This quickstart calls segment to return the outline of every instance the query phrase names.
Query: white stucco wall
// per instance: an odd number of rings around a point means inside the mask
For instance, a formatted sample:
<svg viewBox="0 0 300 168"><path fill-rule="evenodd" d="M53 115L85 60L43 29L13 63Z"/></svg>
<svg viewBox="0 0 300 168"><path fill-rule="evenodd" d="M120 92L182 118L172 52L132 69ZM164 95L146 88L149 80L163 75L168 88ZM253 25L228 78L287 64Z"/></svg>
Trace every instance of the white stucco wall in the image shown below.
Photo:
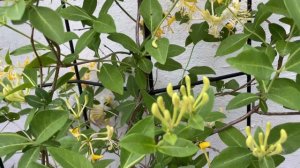
<svg viewBox="0 0 300 168"><path fill-rule="evenodd" d="M200 42L195 48L189 67L198 66L209 66L214 67L218 76L236 72L236 70L230 68L225 61L226 57L214 58L215 52L218 46L218 43L210 43ZM11 50L30 43L29 39L25 38L14 32L4 27L0 27L0 48L4 49L0 52L2 57L8 48ZM117 6L113 6L109 12L115 19L118 31L126 34L134 38L135 30L135 26L133 22L124 15L124 14ZM156 74L154 70L154 79L157 79L155 88L163 88L170 82L177 84L181 77L182 70L179 70L171 72L166 72L158 70ZM257 126L265 127L266 121L271 121L274 126L283 122L292 121L296 122L300 120L300 117L291 116L279 117L266 117L257 115L253 115L252 120L252 124L254 128ZM173 27L175 34L168 33L167 35L172 43L178 44L184 46L185 39L187 35L187 25L182 25ZM298 159L300 155L300 151L299 151L287 156L285 162L279 167L284 168L295 168L300 167L300 160ZM23 118L14 124L10 123L6 126L7 123L0 124L0 131L7 132L19 130L16 124L22 128L25 119ZM231 111L225 111L228 117L225 121L230 121L237 118L246 112L245 108ZM136 17L136 2L128 1L120 4L133 16ZM227 96L216 99L215 109L217 110L221 108L225 110L228 101L233 97ZM191 49L190 45L184 54L183 54L175 59L184 65L185 68ZM210 139L214 148L221 149L225 147L223 143L213 136ZM19 156L14 156L4 164L6 167L10 167L18 162ZM109 44L108 40L102 39L102 44L108 44L114 51L122 50L121 46L114 44ZM279 111L284 110L280 107L270 102L269 111ZM18 26L16 28L26 33L30 32L30 27L26 25ZM51 5L56 8L59 5L60 1L54 0L52 4L48 1L41 3L45 5ZM81 28L81 24L77 23L71 22L71 29ZM92 57L92 51L85 50L81 55L84 56ZM245 76L235 78L242 84L244 84L246 80ZM236 125L240 130L244 129L246 123L245 121ZM253 0L253 7L255 8L259 2L263 2L263 0ZM15 62L20 61L25 59L24 55L23 57L17 57L13 59ZM111 52L101 45L101 50L107 54ZM38 37L37 40L44 42L43 37L36 33ZM278 18L273 16L270 20L272 22L276 22ZM69 52L67 47L63 47L63 52L67 54ZM82 1L72 1L72 3L80 5ZM98 6L102 5L104 1L99 1ZM29 57L34 58L33 54L28 54ZM77 31L79 35L82 34L82 31ZM287 76L294 77L289 74L283 74ZM195 89L200 88L198 85Z"/></svg>

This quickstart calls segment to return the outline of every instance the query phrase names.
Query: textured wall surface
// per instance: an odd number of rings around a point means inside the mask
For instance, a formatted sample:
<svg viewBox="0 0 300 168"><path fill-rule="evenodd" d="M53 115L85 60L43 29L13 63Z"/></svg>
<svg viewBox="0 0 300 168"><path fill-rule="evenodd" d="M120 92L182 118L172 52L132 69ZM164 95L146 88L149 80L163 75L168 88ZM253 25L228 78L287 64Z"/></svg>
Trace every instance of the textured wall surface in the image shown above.
<svg viewBox="0 0 300 168"><path fill-rule="evenodd" d="M236 72L236 70L230 68L226 62L225 59L231 56L219 58L214 57L217 48L220 43L208 43L202 42L197 44L193 53L188 67L199 66L209 66L214 68L218 76ZM12 50L16 48L30 43L29 39L22 36L4 27L0 27L0 48L4 48L0 55L4 55L5 51L8 49ZM135 39L135 26L133 22L125 16L123 12L117 6L113 6L109 12L115 19L118 31L126 34ZM160 88L165 87L169 83L177 84L182 76L184 70L179 70L171 72L166 72L158 70L154 72L154 78L156 79L155 88ZM300 117L266 117L257 115L253 115L252 120L252 125L254 129L258 126L265 127L265 123L270 120L274 126L287 121L295 122L299 121ZM187 25L183 25L179 26L174 26L173 29L175 33L169 33L165 34L170 38L171 43L178 44L184 46L185 39L187 35L188 27ZM295 168L300 167L300 151L286 156L286 161L279 167L284 168ZM24 118L19 121L14 123L4 123L0 124L0 131L7 132L19 130L19 128L23 128L24 122ZM229 111L225 111L228 117L225 121L228 122L237 118L246 112L245 108ZM217 110L221 109L225 110L226 105L232 97L230 96L216 98L215 109ZM135 1L125 1L122 5L134 18L136 15ZM191 46L189 46L184 54L176 58L176 60L183 64L183 68L187 65L191 50ZM103 37L102 44L108 44L112 50L117 51L122 50L121 46L109 42L105 39L105 35L100 35ZM210 139L214 148L221 149L225 147L223 143L217 139L220 138L211 137ZM6 167L10 167L18 162L20 156L16 155L10 159L5 163ZM48 1L43 1L42 5L50 5L55 8L59 6L60 1L54 0L52 4ZM33 58L33 54L13 58L15 65L18 62L22 62L27 56ZM269 108L273 112L285 110L279 106L275 105L271 102ZM17 29L27 33L31 31L28 25L16 26ZM92 51L86 50L80 55L86 57L92 57ZM81 24L71 22L71 29L81 28ZM240 84L244 84L246 80L245 76L236 78ZM239 129L243 130L247 122L242 122L236 125ZM36 33L36 39L40 41L45 42L44 38L40 34ZM111 53L101 44L101 51L106 54ZM263 2L263 0L253 0L253 7L255 8L259 2ZM279 16L270 18L270 22L278 22ZM69 54L68 46L63 46L63 53ZM79 5L83 2L77 0L73 2ZM282 75L292 78L294 77L287 73ZM267 25L263 25L268 35ZM104 1L98 1L100 7ZM76 31L78 35L82 34L82 31ZM198 86L194 88L199 91L200 86ZM243 2L243 6L245 6L245 2Z"/></svg>

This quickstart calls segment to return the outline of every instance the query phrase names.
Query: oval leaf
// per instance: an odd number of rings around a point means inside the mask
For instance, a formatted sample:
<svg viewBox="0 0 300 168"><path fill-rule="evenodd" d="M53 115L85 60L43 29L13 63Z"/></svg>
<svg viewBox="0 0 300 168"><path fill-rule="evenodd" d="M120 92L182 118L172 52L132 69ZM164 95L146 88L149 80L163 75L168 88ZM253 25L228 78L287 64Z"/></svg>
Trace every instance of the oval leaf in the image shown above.
<svg viewBox="0 0 300 168"><path fill-rule="evenodd" d="M32 120L30 124L30 129L35 137L36 137L36 143L41 143L47 140L52 136L61 128L62 128L67 121L68 119L68 112L63 110L46 110L37 113Z"/></svg>
<svg viewBox="0 0 300 168"><path fill-rule="evenodd" d="M259 99L259 96L255 95L256 94L246 93L242 93L238 95L233 98L228 104L226 108L228 110L230 110L238 108L243 107Z"/></svg>
<svg viewBox="0 0 300 168"><path fill-rule="evenodd" d="M242 48L246 43L246 42L250 35L246 34L236 34L228 37L224 40L221 43L217 50L216 55L217 56L221 56L229 54L234 52Z"/></svg>
<svg viewBox="0 0 300 168"><path fill-rule="evenodd" d="M123 87L124 81L122 75L118 69L118 68L110 64L103 64L101 68L100 73L99 79L106 88L109 89L114 92L121 94L123 94Z"/></svg>

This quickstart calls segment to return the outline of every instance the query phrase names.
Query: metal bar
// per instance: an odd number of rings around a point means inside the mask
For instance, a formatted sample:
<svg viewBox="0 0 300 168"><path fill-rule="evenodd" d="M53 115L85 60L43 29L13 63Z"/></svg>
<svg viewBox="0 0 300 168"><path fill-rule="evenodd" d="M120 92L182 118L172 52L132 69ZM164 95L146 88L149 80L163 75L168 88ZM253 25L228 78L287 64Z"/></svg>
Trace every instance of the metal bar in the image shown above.
<svg viewBox="0 0 300 168"><path fill-rule="evenodd" d="M245 73L241 72L236 72L238 73L234 73L221 76L213 77L209 77L209 79L211 82L215 81L219 81L225 79L232 78L240 76L246 75ZM150 92L152 94L156 94L166 92L166 88L161 88L163 89L157 89L152 91L152 93ZM203 80L201 80L196 82L195 82L190 85L194 86L203 84ZM174 88L172 89L176 90L180 89L180 86L182 85L177 85L172 87Z"/></svg>
<svg viewBox="0 0 300 168"><path fill-rule="evenodd" d="M252 11L252 0L247 0L247 9L248 11ZM247 126L251 126L251 114L247 119ZM248 85L247 88L247 93L251 93L251 85ZM250 104L248 105L247 106L247 112L251 111L251 104ZM247 82L250 82L251 80L251 75L247 75ZM248 45L251 45L252 41L251 43L251 39L248 39L247 42ZM250 20L249 22L251 22Z"/></svg>
<svg viewBox="0 0 300 168"><path fill-rule="evenodd" d="M75 75L77 80L80 80L80 76L78 66L76 65L74 65ZM76 53L75 52L74 45L72 40L70 40L69 43L70 49L72 54ZM65 21L65 25L67 32L70 32L70 25L68 20L63 20ZM88 117L86 108L84 108L83 111L84 120L87 121L88 121ZM82 87L80 83L77 83L77 87L78 87L79 94L82 94L83 90L82 91ZM66 5L64 1L61 1L62 7L62 8L66 8ZM76 64L77 62L75 59L73 63Z"/></svg>
<svg viewBox="0 0 300 168"><path fill-rule="evenodd" d="M2 160L0 156L0 168L4 168L4 165Z"/></svg>

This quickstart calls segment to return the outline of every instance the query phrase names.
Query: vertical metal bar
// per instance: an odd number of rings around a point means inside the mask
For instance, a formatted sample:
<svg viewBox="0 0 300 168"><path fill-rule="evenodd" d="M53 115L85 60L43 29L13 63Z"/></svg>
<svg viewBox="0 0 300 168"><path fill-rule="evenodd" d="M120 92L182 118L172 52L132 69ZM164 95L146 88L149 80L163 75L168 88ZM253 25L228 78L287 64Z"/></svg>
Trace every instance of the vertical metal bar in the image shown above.
<svg viewBox="0 0 300 168"><path fill-rule="evenodd" d="M4 168L4 165L2 160L0 156L0 168Z"/></svg>
<svg viewBox="0 0 300 168"><path fill-rule="evenodd" d="M77 80L80 80L80 76L78 66L76 65L74 65L75 75ZM72 40L70 40L69 43L70 49L72 54L76 53L75 52L74 45ZM70 32L70 25L68 20L63 20L65 21L65 25L67 32ZM87 121L88 121L88 117L86 108L83 109L84 120ZM78 87L79 94L82 94L83 90L82 91L82 87L80 83L77 83L77 87ZM66 5L64 1L61 1L62 7L65 8L66 8ZM77 62L75 59L73 63L76 64Z"/></svg>
<svg viewBox="0 0 300 168"><path fill-rule="evenodd" d="M150 95L154 90L154 82L153 77L153 73L151 70L151 72L148 76L148 84L149 88L148 86L149 90ZM151 33L149 29L144 25L145 29L145 38L146 38L152 35L151 34ZM147 57L151 62L151 56L147 56Z"/></svg>
<svg viewBox="0 0 300 168"><path fill-rule="evenodd" d="M247 9L248 11L252 11L252 0L247 0ZM251 126L251 117L250 115L247 119L247 126ZM247 88L247 92L250 93L251 93L251 85L248 85ZM251 81L251 75L247 75L247 83ZM251 104L247 105L247 111L248 113L251 109ZM251 39L248 39L247 44L250 45L251 45Z"/></svg>

